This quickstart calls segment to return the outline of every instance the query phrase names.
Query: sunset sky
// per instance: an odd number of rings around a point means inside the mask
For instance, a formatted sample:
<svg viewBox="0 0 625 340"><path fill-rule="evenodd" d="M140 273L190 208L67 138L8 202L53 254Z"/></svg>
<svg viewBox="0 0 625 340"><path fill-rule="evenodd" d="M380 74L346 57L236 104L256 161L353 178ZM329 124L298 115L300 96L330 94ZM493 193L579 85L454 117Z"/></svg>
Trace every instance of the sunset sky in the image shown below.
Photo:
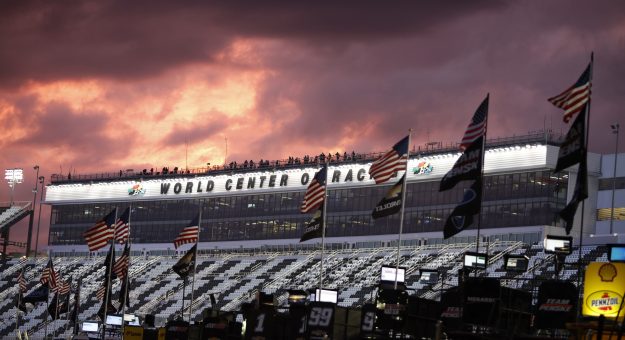
<svg viewBox="0 0 625 340"><path fill-rule="evenodd" d="M421 146L430 141L457 143L477 106L490 93L488 138L521 135L548 127L559 133L569 129L561 120L562 112L546 101L575 82L595 52L590 132L590 151L613 152L614 141L609 124L625 123L625 1L343 1L339 2L267 1L150 1L0 1L0 125L4 133L0 141L0 167L25 169L26 181L16 187L15 200L32 201L36 163L47 178L54 173L88 173L173 166L194 168L225 163L227 138L227 161L278 159L307 154L384 151L413 129L413 146ZM25 225L19 224L11 239L25 240ZM9 201L9 186L0 187L0 201ZM43 224L39 244L47 243L47 223ZM49 209L45 209L42 218L49 220Z"/></svg>

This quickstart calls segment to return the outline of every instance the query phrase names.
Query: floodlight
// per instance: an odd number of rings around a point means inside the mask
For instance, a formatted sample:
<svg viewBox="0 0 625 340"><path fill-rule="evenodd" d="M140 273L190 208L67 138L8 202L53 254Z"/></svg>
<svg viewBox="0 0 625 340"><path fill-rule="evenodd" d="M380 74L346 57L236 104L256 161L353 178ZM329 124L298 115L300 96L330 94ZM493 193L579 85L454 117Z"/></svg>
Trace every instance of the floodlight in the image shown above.
<svg viewBox="0 0 625 340"><path fill-rule="evenodd" d="M526 272L529 264L529 258L524 255L516 255L504 254L504 266L506 270L511 271Z"/></svg>
<svg viewBox="0 0 625 340"><path fill-rule="evenodd" d="M122 316L120 315L114 315L110 314L106 316L106 324L108 325L117 326L121 326L122 324Z"/></svg>
<svg viewBox="0 0 625 340"><path fill-rule="evenodd" d="M306 302L307 296L306 292L302 290L289 290L288 293L289 294L288 298L288 302L291 304L302 304Z"/></svg>
<svg viewBox="0 0 625 340"><path fill-rule="evenodd" d="M544 252L550 254L567 255L571 254L572 250L572 236L564 236L546 235L544 242Z"/></svg>
<svg viewBox="0 0 625 340"><path fill-rule="evenodd" d="M434 283L438 282L439 273L438 270L434 269L420 269L420 276L419 281L421 282L430 283Z"/></svg>
<svg viewBox="0 0 625 340"><path fill-rule="evenodd" d="M11 207L13 204L13 196L15 184L17 184L22 183L23 179L23 169L19 168L16 168L12 169L5 169L5 178L8 184L11 189L11 194L10 201Z"/></svg>
<svg viewBox="0 0 625 340"><path fill-rule="evenodd" d="M96 321L86 321L82 323L81 327L81 331L84 332L93 333L97 333L99 330L99 323Z"/></svg>
<svg viewBox="0 0 625 340"><path fill-rule="evenodd" d="M17 169L5 169L5 178L10 187L12 187L16 184L22 183L23 179L23 169L15 168Z"/></svg>
<svg viewBox="0 0 625 340"><path fill-rule="evenodd" d="M380 281L387 282L395 282L396 278L398 283L403 283L405 280L405 270L407 270L403 267L399 267L397 271L397 276L396 273L396 267L394 266L382 266L381 268Z"/></svg>
<svg viewBox="0 0 625 340"><path fill-rule="evenodd" d="M328 302L336 304L338 300L338 291L336 290L324 289L316 289L315 292L315 301L322 302Z"/></svg>
<svg viewBox="0 0 625 340"><path fill-rule="evenodd" d="M464 267L467 268L482 269L486 269L488 262L488 254L483 253L471 252L466 252L464 255Z"/></svg>

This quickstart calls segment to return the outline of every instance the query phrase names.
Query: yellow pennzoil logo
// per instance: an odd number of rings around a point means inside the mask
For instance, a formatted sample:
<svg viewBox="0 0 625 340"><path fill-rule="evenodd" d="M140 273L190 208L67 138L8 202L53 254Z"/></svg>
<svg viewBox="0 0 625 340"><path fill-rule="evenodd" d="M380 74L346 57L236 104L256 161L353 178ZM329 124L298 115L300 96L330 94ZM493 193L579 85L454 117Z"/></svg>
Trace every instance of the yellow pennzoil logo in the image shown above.
<svg viewBox="0 0 625 340"><path fill-rule="evenodd" d="M586 301L587 307L593 312L600 314L611 314L617 312L621 302L622 298L618 293L610 291L598 291L589 295Z"/></svg>

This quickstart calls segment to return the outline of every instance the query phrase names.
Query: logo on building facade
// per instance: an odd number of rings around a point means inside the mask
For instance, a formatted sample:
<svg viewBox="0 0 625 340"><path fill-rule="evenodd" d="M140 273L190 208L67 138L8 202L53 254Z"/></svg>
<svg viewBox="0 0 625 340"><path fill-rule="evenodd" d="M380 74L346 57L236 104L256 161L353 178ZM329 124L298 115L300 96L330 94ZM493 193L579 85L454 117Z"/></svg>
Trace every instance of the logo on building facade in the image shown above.
<svg viewBox="0 0 625 340"><path fill-rule="evenodd" d="M142 196L145 194L146 190L142 185L141 183L137 183L128 189L128 195L133 196Z"/></svg>
<svg viewBox="0 0 625 340"><path fill-rule="evenodd" d="M430 162L426 161L422 161L418 163L417 167L413 168L413 174L419 175L422 174L429 174L433 171L433 167Z"/></svg>

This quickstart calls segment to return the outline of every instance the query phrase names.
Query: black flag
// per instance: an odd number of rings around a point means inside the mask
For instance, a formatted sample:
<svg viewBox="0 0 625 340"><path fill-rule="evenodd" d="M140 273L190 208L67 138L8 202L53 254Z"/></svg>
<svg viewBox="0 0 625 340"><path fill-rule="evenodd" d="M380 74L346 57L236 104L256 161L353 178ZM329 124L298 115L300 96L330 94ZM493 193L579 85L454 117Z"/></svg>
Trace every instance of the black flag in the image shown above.
<svg viewBox="0 0 625 340"><path fill-rule="evenodd" d="M573 195L570 202L567 205L558 215L564 220L566 224L565 229L568 236L573 226L574 217L578 207L579 203L588 197L588 181L586 156L584 151L580 164L575 187Z"/></svg>
<svg viewBox="0 0 625 340"><path fill-rule="evenodd" d="M25 304L23 294L21 293L19 293L18 299L16 302L16 306L17 308L25 313L27 313L27 308Z"/></svg>
<svg viewBox="0 0 625 340"><path fill-rule="evenodd" d="M49 294L49 288L47 284L44 284L30 293L23 298L23 303L29 303L34 304L38 302L47 302Z"/></svg>
<svg viewBox="0 0 625 340"><path fill-rule="evenodd" d="M106 307L106 314L114 314L116 310L112 303L112 282L115 277L115 272L114 274L113 268L115 265L114 247L112 243L106 257L104 265L105 265L104 279L102 285L96 294L98 298L102 299L102 303L99 310L97 314L101 319L103 321L105 321L105 305Z"/></svg>
<svg viewBox="0 0 625 340"><path fill-rule="evenodd" d="M182 258L180 258L178 262L172 267L173 271L177 273L181 278L186 278L192 271L194 267L195 263L195 257L197 245L196 243L194 246L190 248Z"/></svg>
<svg viewBox="0 0 625 340"><path fill-rule="evenodd" d="M118 278L117 277L114 270L112 269L115 267L115 263L114 246L112 243L105 259L104 264L105 268L106 268L105 272L105 276L108 276L109 271L110 273L111 280ZM111 262L111 256L113 257Z"/></svg>
<svg viewBox="0 0 625 340"><path fill-rule="evenodd" d="M74 334L77 334L78 330L78 318L80 302L81 279L82 278L79 278L77 282L77 287L74 296L74 306L72 312L70 316L70 323L74 325Z"/></svg>
<svg viewBox="0 0 625 340"><path fill-rule="evenodd" d="M402 190L406 175L404 174L400 180L394 185L391 188L383 199L377 204L372 213L373 220L375 219L391 215L396 213L401 210L402 202Z"/></svg>
<svg viewBox="0 0 625 340"><path fill-rule="evenodd" d="M482 154L484 138L483 136L477 139L469 146L467 148L455 163L451 170L447 172L441 181L439 191L443 191L451 189L459 182L465 180L476 180L481 176L482 162Z"/></svg>
<svg viewBox="0 0 625 340"><path fill-rule="evenodd" d="M112 296L111 286L109 284L108 289L108 293L102 302L100 308L97 313L98 317L104 322L106 320L104 314L105 304L108 300L108 304L106 308L106 313L109 314L115 314L117 310L116 309L116 308L112 303L111 295Z"/></svg>
<svg viewBox="0 0 625 340"><path fill-rule="evenodd" d="M584 158L586 157L585 147L586 123L586 112L584 109L576 118L560 146L558 157L557 164L553 172L559 172L580 162Z"/></svg>
<svg viewBox="0 0 625 340"><path fill-rule="evenodd" d="M214 293L210 293L209 295L211 303L211 308L212 310L216 310L217 306L216 299L214 295Z"/></svg>
<svg viewBox="0 0 625 340"><path fill-rule="evenodd" d="M47 309L48 313L52 320L56 320L58 315L58 307L57 309L58 302L59 296L58 298L58 293L55 293L55 294Z"/></svg>
<svg viewBox="0 0 625 340"><path fill-rule="evenodd" d="M129 295L130 291L129 278L127 275L122 282L121 288L119 293L119 297L118 301L120 305L120 309L124 304L125 302L126 306L126 307L130 307ZM125 298L124 296L125 293Z"/></svg>
<svg viewBox="0 0 625 340"><path fill-rule="evenodd" d="M58 318L63 314L68 312L69 294L67 294L64 296L59 296L59 293L56 293L49 306L48 307L48 312L52 319L52 320L56 320Z"/></svg>
<svg viewBox="0 0 625 340"><path fill-rule="evenodd" d="M449 238L473 225L473 217L480 212L481 205L482 185L481 180L476 180L471 187L465 190L462 201L458 206L456 206L446 221L444 228L444 239Z"/></svg>
<svg viewBox="0 0 625 340"><path fill-rule="evenodd" d="M313 218L309 222L304 229L304 233L301 238L299 242L303 242L308 240L322 237L323 213L322 207L315 211Z"/></svg>

